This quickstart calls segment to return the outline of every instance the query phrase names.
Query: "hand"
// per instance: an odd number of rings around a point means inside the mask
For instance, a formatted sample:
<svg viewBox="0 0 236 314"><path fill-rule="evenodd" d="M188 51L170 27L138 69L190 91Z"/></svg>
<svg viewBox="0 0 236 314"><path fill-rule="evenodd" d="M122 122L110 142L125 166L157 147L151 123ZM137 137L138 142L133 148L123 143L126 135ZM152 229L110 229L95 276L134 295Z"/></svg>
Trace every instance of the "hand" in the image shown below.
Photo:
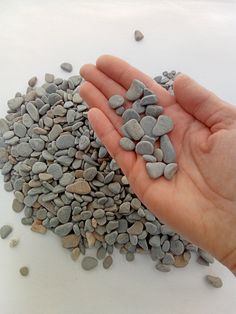
<svg viewBox="0 0 236 314"><path fill-rule="evenodd" d="M81 74L87 82L81 86L80 94L92 109L89 112L89 119L96 133L108 150L111 155L117 162L126 176L133 190L146 207L152 211L161 221L166 223L189 240L212 254L236 274L236 108L223 101L188 77L182 74L177 77L174 85L175 97L170 95L152 79L120 59L110 56L102 56L97 61L96 65L86 65L82 67ZM169 134L176 151L179 170L171 181L161 178L154 180L149 178L146 171L144 159L133 152L126 152L119 146L121 119L107 104L109 97L115 94L124 95L129 87L133 79L139 79L159 97L160 103L164 108L164 113L172 118L175 125L174 130Z"/></svg>

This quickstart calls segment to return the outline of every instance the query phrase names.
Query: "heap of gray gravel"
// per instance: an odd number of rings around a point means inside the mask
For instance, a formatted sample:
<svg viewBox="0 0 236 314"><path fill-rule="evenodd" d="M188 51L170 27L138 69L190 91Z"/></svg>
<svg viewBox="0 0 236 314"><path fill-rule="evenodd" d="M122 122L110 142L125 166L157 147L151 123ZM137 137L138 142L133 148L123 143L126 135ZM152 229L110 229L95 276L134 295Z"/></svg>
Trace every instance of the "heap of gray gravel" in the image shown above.
<svg viewBox="0 0 236 314"><path fill-rule="evenodd" d="M79 94L79 89L82 79L79 75L72 76L68 79L56 78L48 72L45 76L45 83L41 86L37 86L37 77L29 79L29 85L25 94L17 92L13 98L8 101L9 109L5 118L0 120L0 164L1 172L4 177L4 190L14 192L13 209L16 213L23 212L22 223L31 226L32 231L44 234L49 230L61 237L63 247L69 249L73 260L77 260L81 254L86 256L91 248L95 247L97 251L96 258L87 255L82 262L82 267L87 270L97 267L97 260L103 260L103 268L108 269L113 261L111 256L115 247L119 250L121 254L125 254L127 261L132 261L135 257L135 253L148 254L155 263L158 270L166 272L171 270L171 265L178 267L186 266L190 259L192 250L199 255L199 259L207 265L213 262L212 257L189 242L155 217L140 201L133 192L117 163L112 159L87 120L88 107ZM173 71L155 80L167 87L169 81L173 82ZM5 238L9 230L5 226L0 235ZM150 108L150 112L156 109Z"/></svg>

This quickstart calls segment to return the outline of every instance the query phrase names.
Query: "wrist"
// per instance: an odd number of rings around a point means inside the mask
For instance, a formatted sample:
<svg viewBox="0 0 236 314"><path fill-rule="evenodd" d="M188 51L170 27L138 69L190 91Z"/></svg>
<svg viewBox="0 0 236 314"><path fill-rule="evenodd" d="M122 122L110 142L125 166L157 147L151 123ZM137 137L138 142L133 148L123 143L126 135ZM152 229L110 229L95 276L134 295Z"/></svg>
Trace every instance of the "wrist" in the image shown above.
<svg viewBox="0 0 236 314"><path fill-rule="evenodd" d="M224 264L236 277L236 248L234 249L227 254L222 258L220 260L221 263Z"/></svg>

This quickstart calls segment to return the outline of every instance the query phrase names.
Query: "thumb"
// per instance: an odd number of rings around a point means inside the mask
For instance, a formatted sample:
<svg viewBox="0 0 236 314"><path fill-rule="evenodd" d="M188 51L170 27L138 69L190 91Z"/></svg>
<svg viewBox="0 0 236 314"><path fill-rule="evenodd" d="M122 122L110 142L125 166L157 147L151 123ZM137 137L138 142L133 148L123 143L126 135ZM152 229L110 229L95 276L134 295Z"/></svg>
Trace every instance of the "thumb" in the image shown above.
<svg viewBox="0 0 236 314"><path fill-rule="evenodd" d="M228 125L229 120L232 121L232 109L233 109L235 117L236 113L234 109L223 101L210 91L206 89L199 84L188 76L181 73L176 79L174 83L174 91L176 99L179 105L188 113L211 129L212 133L213 132Z"/></svg>

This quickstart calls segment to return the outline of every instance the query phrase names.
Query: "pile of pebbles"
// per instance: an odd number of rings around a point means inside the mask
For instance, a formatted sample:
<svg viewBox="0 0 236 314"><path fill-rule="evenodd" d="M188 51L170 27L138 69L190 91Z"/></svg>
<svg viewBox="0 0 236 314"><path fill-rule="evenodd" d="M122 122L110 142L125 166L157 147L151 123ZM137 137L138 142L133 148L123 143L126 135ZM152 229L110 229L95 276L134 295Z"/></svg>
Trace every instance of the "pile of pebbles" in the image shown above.
<svg viewBox="0 0 236 314"><path fill-rule="evenodd" d="M56 78L51 74L45 74L45 83L41 86L36 86L37 80L36 76L29 80L29 85L25 94L17 92L13 98L8 101L9 109L5 119L0 119L0 164L1 172L4 177L4 187L7 192L14 191L14 197L12 207L16 213L24 212L21 223L31 226L32 231L45 234L49 229L61 238L63 247L70 250L72 259L77 260L81 254L86 255L83 259L81 265L86 271L95 268L98 264L98 260L103 260L103 266L106 270L113 264L112 254L115 247L126 256L127 261L133 261L136 253L148 253L159 271L167 272L171 270L171 265L178 267L183 267L187 265L191 257L191 252L196 252L202 264L207 265L213 262L213 258L208 254L189 242L155 217L140 201L133 192L128 181L115 161L111 157L92 128L87 118L88 107L79 94L79 89L82 79L79 75L72 76L67 79ZM96 258L87 255L89 248L97 248ZM1 231L3 238L10 231L7 226Z"/></svg>
<svg viewBox="0 0 236 314"><path fill-rule="evenodd" d="M146 162L146 169L150 178L157 179L163 175L167 180L171 180L175 174L178 168L176 161L176 155L175 150L167 133L173 130L174 125L172 119L163 114L163 107L159 105L157 96L140 81L135 79L133 81L124 98L120 95L114 95L110 97L108 104L115 110L118 115L122 115L122 120L123 124L121 128L121 133L125 136L120 139L120 146L127 151L135 151L137 155L141 155ZM125 99L132 103L131 108L125 109ZM160 147L156 147L158 142Z"/></svg>

